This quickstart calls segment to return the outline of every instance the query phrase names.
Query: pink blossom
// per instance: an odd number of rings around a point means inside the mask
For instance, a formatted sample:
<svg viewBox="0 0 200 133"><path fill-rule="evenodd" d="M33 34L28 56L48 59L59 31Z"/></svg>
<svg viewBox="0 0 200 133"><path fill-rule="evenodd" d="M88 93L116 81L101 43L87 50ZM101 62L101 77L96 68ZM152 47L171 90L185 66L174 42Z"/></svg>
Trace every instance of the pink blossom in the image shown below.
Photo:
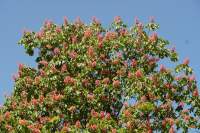
<svg viewBox="0 0 200 133"><path fill-rule="evenodd" d="M132 67L136 67L137 65L137 61L134 59L132 59L131 64Z"/></svg>
<svg viewBox="0 0 200 133"><path fill-rule="evenodd" d="M105 112L103 111L100 112L100 117L103 118L105 117Z"/></svg>
<svg viewBox="0 0 200 133"><path fill-rule="evenodd" d="M100 20L99 20L94 16L93 15L92 20L94 24L98 24L99 25L100 24Z"/></svg>
<svg viewBox="0 0 200 133"><path fill-rule="evenodd" d="M193 75L189 77L189 81L191 82L195 80L195 76Z"/></svg>
<svg viewBox="0 0 200 133"><path fill-rule="evenodd" d="M100 84L100 80L96 80L95 83L96 86L99 86Z"/></svg>
<svg viewBox="0 0 200 133"><path fill-rule="evenodd" d="M83 24L83 23L80 18L81 17L77 17L75 21L75 25L78 26L84 25Z"/></svg>
<svg viewBox="0 0 200 133"><path fill-rule="evenodd" d="M91 37L92 35L92 30L90 29L86 29L84 32L84 37L87 38Z"/></svg>
<svg viewBox="0 0 200 133"><path fill-rule="evenodd" d="M140 69L135 72L135 76L138 78L141 78L143 75L141 70Z"/></svg>
<svg viewBox="0 0 200 133"><path fill-rule="evenodd" d="M160 66L160 72L165 72L166 70L165 66L162 64Z"/></svg>
<svg viewBox="0 0 200 133"><path fill-rule="evenodd" d="M95 96L93 95L95 94L88 94L87 97L88 100L93 100Z"/></svg>
<svg viewBox="0 0 200 133"><path fill-rule="evenodd" d="M103 36L100 34L97 35L98 42L102 42L103 40Z"/></svg>
<svg viewBox="0 0 200 133"><path fill-rule="evenodd" d="M46 76L46 72L44 70L40 69L40 74L42 77Z"/></svg>
<svg viewBox="0 0 200 133"><path fill-rule="evenodd" d="M64 25L66 26L68 23L68 19L65 15L64 17Z"/></svg>
<svg viewBox="0 0 200 133"><path fill-rule="evenodd" d="M60 53L60 49L58 48L54 48L54 51L53 51L55 55L59 55Z"/></svg>
<svg viewBox="0 0 200 133"><path fill-rule="evenodd" d="M67 69L67 65L65 64L63 64L61 68L61 71L62 73L66 71Z"/></svg>
<svg viewBox="0 0 200 133"><path fill-rule="evenodd" d="M94 55L94 48L91 46L89 46L87 50L87 54L91 57L95 56Z"/></svg>
<svg viewBox="0 0 200 133"><path fill-rule="evenodd" d="M95 118L99 117L98 116L98 113L93 109L91 111L91 116Z"/></svg>
<svg viewBox="0 0 200 133"><path fill-rule="evenodd" d="M180 102L179 105L180 107L184 107L184 102Z"/></svg>
<svg viewBox="0 0 200 133"><path fill-rule="evenodd" d="M75 124L76 128L81 128L81 124L79 120L78 121L77 120Z"/></svg>
<svg viewBox="0 0 200 133"><path fill-rule="evenodd" d="M73 51L69 53L69 57L72 59L76 59L77 55L78 54L74 51Z"/></svg>
<svg viewBox="0 0 200 133"><path fill-rule="evenodd" d="M155 32L150 36L149 40L152 42L156 42L158 37L157 38L157 33Z"/></svg>
<svg viewBox="0 0 200 133"><path fill-rule="evenodd" d="M71 40L72 38L72 44L75 44L77 41L77 36L72 36Z"/></svg>
<svg viewBox="0 0 200 133"><path fill-rule="evenodd" d="M96 61L94 61L90 63L90 67L94 68L95 66L96 68Z"/></svg>
<svg viewBox="0 0 200 133"><path fill-rule="evenodd" d="M113 86L116 88L118 88L120 85L120 81L118 80L114 80L113 82Z"/></svg>
<svg viewBox="0 0 200 133"><path fill-rule="evenodd" d="M117 16L114 18L114 22L118 24L119 23L122 21L120 16Z"/></svg>
<svg viewBox="0 0 200 133"><path fill-rule="evenodd" d="M89 80L87 79L84 79L83 78L82 83L86 88L89 84Z"/></svg>
<svg viewBox="0 0 200 133"><path fill-rule="evenodd" d="M42 30L38 32L37 31L36 36L39 40L40 39L44 36L44 31Z"/></svg>
<svg viewBox="0 0 200 133"><path fill-rule="evenodd" d="M57 33L61 33L62 31L61 27L56 27L56 31Z"/></svg>
<svg viewBox="0 0 200 133"><path fill-rule="evenodd" d="M134 20L136 25L139 24L139 20L138 17L135 17Z"/></svg>
<svg viewBox="0 0 200 133"><path fill-rule="evenodd" d="M196 97L198 97L199 96L198 89L197 87L193 92L193 96Z"/></svg>
<svg viewBox="0 0 200 133"><path fill-rule="evenodd" d="M110 81L110 79L108 78L104 78L103 81L104 84L108 84Z"/></svg>
<svg viewBox="0 0 200 133"><path fill-rule="evenodd" d="M185 58L183 62L184 65L188 65L190 61L189 62L189 58Z"/></svg>
<svg viewBox="0 0 200 133"><path fill-rule="evenodd" d="M107 113L105 117L106 117L107 120L110 120L111 118L111 117L110 113Z"/></svg>
<svg viewBox="0 0 200 133"><path fill-rule="evenodd" d="M23 64L19 64L18 67L20 71L24 68L24 65Z"/></svg>
<svg viewBox="0 0 200 133"><path fill-rule="evenodd" d="M39 64L41 64L45 66L46 68L48 66L48 62L44 60L40 61Z"/></svg>
<svg viewBox="0 0 200 133"><path fill-rule="evenodd" d="M75 82L75 81L72 77L68 76L66 76L64 80L64 83L67 84L74 84Z"/></svg>
<svg viewBox="0 0 200 133"><path fill-rule="evenodd" d="M91 130L96 130L97 129L97 125L95 124L94 124L90 126Z"/></svg>
<svg viewBox="0 0 200 133"><path fill-rule="evenodd" d="M123 105L126 107L128 107L128 102L124 102Z"/></svg>

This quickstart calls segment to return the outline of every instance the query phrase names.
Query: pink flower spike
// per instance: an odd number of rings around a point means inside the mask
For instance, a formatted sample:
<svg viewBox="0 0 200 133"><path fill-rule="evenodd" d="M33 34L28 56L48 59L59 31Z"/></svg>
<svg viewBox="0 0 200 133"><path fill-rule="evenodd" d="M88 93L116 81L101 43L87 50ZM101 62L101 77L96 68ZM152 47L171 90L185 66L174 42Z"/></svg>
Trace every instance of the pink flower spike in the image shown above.
<svg viewBox="0 0 200 133"><path fill-rule="evenodd" d="M64 25L66 26L68 23L68 19L65 15L64 17Z"/></svg>
<svg viewBox="0 0 200 133"><path fill-rule="evenodd" d="M188 65L190 61L189 62L189 58L185 58L183 62L184 65Z"/></svg>

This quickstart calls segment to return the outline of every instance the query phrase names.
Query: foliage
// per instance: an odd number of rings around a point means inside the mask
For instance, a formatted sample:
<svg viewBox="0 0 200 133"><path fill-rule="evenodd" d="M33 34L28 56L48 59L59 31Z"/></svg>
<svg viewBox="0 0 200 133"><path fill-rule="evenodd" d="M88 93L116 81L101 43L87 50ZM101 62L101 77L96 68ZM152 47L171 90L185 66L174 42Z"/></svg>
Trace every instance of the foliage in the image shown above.
<svg viewBox="0 0 200 133"><path fill-rule="evenodd" d="M132 133L136 132L143 133L151 133L155 131L166 132L172 133L180 129L184 132L188 132L189 128L200 129L200 124L199 120L200 112L200 99L197 87L197 83L193 75L192 69L189 65L189 59L186 59L175 67L170 69L159 63L160 59L170 59L171 62L178 62L178 56L175 50L167 48L170 42L158 36L155 31L160 27L152 19L150 23L144 25L136 19L135 23L129 30L120 17L116 17L109 28L105 29L97 19L93 18L91 24L87 25L82 22L79 17L74 23L68 22L67 18L61 26L57 25L50 21L46 21L39 32L25 31L19 43L24 46L25 50L28 55L33 56L36 50L40 52L36 57L37 68L32 68L22 64L19 65L19 71L15 79L14 93L6 99L4 105L0 110L0 128L1 132L16 132L27 133L31 132L35 133L46 132L81 132L85 133L92 132Z"/></svg>

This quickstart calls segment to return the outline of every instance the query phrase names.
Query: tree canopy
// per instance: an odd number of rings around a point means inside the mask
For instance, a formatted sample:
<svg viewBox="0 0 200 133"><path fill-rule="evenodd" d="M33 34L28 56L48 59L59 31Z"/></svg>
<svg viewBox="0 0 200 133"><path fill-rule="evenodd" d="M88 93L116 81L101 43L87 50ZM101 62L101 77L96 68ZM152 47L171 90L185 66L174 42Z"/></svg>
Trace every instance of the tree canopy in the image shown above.
<svg viewBox="0 0 200 133"><path fill-rule="evenodd" d="M154 132L173 133L179 130L187 133L189 128L200 129L200 98L198 93L197 82L194 76L192 68L189 65L189 60L187 57L182 63L178 63L178 55L175 49L169 47L170 42L157 35L156 31L160 26L151 19L149 23L145 24L136 19L133 25L129 28L118 15L108 28L103 27L99 20L94 17L89 25L85 24L78 18L73 22L69 22L65 16L63 25L58 25L47 19L39 32L29 31L25 31L19 42L25 49L25 51L28 55L36 57L37 68L33 68L27 65L20 64L18 72L14 77L15 83L12 95L7 98L4 104L0 109L0 132L40 133L53 132L78 132L87 133L91 132L114 133L150 133ZM175 67L169 69L159 62L165 58L170 63L175 63Z"/></svg>

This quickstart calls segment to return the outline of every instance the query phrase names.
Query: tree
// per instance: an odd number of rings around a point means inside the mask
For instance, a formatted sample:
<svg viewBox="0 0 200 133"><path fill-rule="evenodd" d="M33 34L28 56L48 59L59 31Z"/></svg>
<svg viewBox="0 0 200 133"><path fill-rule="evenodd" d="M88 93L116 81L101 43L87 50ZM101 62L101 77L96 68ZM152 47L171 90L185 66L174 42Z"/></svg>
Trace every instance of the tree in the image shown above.
<svg viewBox="0 0 200 133"><path fill-rule="evenodd" d="M137 18L134 25L129 30L120 17L115 17L114 21L108 29L105 29L97 19L93 18L91 24L87 25L82 22L79 17L74 23L68 22L67 18L61 26L57 25L50 21L46 21L39 32L25 31L19 43L24 46L25 50L28 55L33 56L35 51L39 51L36 57L37 68L32 68L20 63L18 73L15 77L14 93L6 99L4 105L0 110L0 128L1 132L31 132L35 133L46 132L81 132L85 133L90 132L133 133L151 133L154 131L174 133L177 129L187 133L190 128L200 129L200 123L199 119L200 113L200 99L197 87L197 82L189 65L189 59L186 58L181 64L178 64L178 56L175 49L166 48L170 43L157 35L155 31L160 27L152 20L144 26ZM176 62L175 68L167 68L158 61L168 58L170 62Z"/></svg>

